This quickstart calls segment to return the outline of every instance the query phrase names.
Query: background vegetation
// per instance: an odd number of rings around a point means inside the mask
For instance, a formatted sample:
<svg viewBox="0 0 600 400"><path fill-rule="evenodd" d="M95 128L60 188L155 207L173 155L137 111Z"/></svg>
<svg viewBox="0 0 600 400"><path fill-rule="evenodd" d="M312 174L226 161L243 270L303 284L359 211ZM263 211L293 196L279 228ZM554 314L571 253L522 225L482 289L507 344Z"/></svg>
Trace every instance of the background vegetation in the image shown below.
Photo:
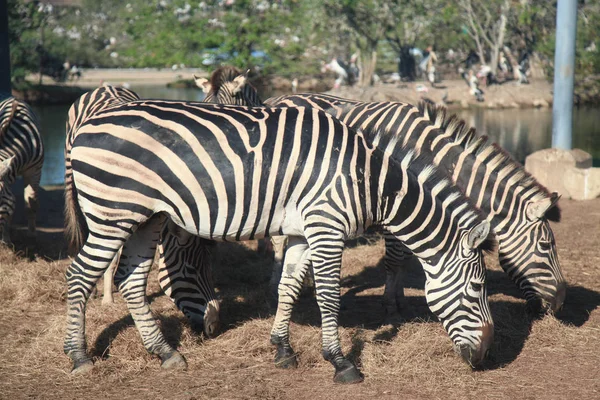
<svg viewBox="0 0 600 400"><path fill-rule="evenodd" d="M222 61L245 68L254 66L263 73L276 73L283 76L318 73L323 63L336 56L347 60L359 50L364 85L371 82L371 72L397 72L397 60L403 46L434 47L443 61L449 53L455 64L464 60L471 51L479 61L495 67L499 51L507 45L516 59L526 53L534 56L536 62L548 72L552 72L556 10L556 1L538 0L462 0L452 2L440 0L185 0L74 0L50 1L8 0L13 81L21 81L30 72L42 70L49 75L60 69L65 60L82 67L163 67L181 66L213 68ZM580 77L600 73L600 52L597 33L600 29L600 1L579 0L577 52L577 73Z"/></svg>

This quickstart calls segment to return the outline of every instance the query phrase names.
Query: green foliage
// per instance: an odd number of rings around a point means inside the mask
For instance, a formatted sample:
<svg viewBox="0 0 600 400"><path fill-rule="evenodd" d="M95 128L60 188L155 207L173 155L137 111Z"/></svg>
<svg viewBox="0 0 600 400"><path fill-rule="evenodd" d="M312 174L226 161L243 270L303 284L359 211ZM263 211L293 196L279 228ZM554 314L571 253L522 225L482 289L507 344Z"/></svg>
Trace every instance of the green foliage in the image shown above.
<svg viewBox="0 0 600 400"><path fill-rule="evenodd" d="M466 53L474 47L473 41L465 32L461 16L462 9L454 2L434 0L207 0L200 2L185 0L81 0L74 6L55 6L50 9L45 2L26 0L8 0L9 28L13 82L22 81L28 73L40 71L40 64L48 75L66 61L84 67L170 67L175 64L212 69L221 61L243 68L255 68L264 73L276 73L280 75L317 74L321 64L335 56L347 58L359 48L363 57L374 49L378 51L379 68L392 72L399 46L408 44L423 48L433 44L440 52L450 48ZM505 43L514 51L536 51L552 65L556 4L545 0L512 1ZM597 33L600 29L600 7L596 1L580 3L577 45L577 74L600 73L600 44ZM599 49L587 52L593 42Z"/></svg>

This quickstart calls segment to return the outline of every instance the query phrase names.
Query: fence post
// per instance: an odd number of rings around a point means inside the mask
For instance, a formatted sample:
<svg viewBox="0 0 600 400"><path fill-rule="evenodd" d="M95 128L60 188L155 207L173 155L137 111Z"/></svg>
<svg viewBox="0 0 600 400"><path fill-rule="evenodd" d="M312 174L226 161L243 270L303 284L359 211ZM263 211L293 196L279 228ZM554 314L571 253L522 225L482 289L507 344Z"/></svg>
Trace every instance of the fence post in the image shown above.
<svg viewBox="0 0 600 400"><path fill-rule="evenodd" d="M567 150L572 149L572 121L575 56L577 17L577 0L558 0L557 9L556 36L554 71L553 121L552 136L552 147Z"/></svg>

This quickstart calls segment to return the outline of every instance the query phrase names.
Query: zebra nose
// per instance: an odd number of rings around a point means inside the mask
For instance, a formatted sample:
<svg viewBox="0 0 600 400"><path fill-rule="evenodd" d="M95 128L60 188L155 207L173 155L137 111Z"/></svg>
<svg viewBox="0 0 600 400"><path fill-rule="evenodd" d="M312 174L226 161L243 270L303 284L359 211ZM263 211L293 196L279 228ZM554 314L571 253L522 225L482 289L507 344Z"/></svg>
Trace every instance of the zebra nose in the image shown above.
<svg viewBox="0 0 600 400"><path fill-rule="evenodd" d="M559 310L562 306L564 302L566 295L566 283L564 282L560 282L559 284L558 282L556 296L552 299L551 304L551 308L553 312L555 312Z"/></svg>
<svg viewBox="0 0 600 400"><path fill-rule="evenodd" d="M481 332L482 332L480 345L478 349L473 349L469 346L465 345L460 346L460 353L462 357L471 367L475 368L481 365L484 359L488 356L494 336L494 330L492 324L486 324L482 327Z"/></svg>

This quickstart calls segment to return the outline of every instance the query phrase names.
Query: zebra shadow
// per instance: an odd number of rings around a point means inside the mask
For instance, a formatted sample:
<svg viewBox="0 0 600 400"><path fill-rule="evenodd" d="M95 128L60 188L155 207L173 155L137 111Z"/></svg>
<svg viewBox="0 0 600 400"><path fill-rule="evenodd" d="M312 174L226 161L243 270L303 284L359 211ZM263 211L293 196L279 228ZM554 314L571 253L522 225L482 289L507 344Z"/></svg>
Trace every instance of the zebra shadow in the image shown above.
<svg viewBox="0 0 600 400"><path fill-rule="evenodd" d="M104 360L110 358L110 348L113 341L119 334L127 329L135 326L132 316L128 313L127 315L112 323L104 329L96 339L90 355L94 358ZM155 316L159 321L161 329L168 344L174 348L178 348L180 344L183 331L183 327L186 322L183 315L177 317L171 316L161 316L160 314ZM148 302L151 303L155 299L164 294L159 291L148 296Z"/></svg>
<svg viewBox="0 0 600 400"><path fill-rule="evenodd" d="M497 369L514 361L521 352L530 333L533 323L545 315L533 313L524 300L519 290L503 271L491 269L488 273L488 292L491 297L490 306L495 325L495 340L488 359L483 365L482 369ZM360 273L344 277L341 283L343 288L348 289L342 297L342 310L340 320L342 326L363 326L377 329L377 320L384 320L384 314L381 296L361 295L372 289L385 286L385 272L381 260L377 265L364 268ZM418 263L411 263L405 270L403 281L406 289L406 296L399 316L390 327L378 333L373 340L389 341L393 339L403 324L409 322L435 321L436 317L429 311L425 298L422 294L412 295L410 289L423 290L425 279L424 272ZM568 285L564 306L554 316L563 323L579 327L583 326L588 320L591 312L600 306L600 292L576 285Z"/></svg>

